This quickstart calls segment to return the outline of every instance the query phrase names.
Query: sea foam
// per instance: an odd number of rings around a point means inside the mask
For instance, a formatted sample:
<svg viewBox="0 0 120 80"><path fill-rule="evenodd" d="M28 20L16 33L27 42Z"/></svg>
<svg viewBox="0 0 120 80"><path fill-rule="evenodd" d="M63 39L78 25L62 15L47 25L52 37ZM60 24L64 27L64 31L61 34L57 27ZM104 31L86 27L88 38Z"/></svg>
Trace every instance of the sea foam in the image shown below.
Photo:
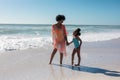
<svg viewBox="0 0 120 80"><path fill-rule="evenodd" d="M52 41L51 28L52 25L32 25L28 24L30 25L14 24L0 24L0 52L3 51L21 50L25 49L34 48L38 48L45 47L45 45L52 45ZM118 26L113 25L107 26L109 25L66 25L66 29L68 33L67 38L68 36L68 41L70 42L72 40L73 36L72 34L75 29L80 28L81 30L81 34L80 38L81 38L83 42L89 42L100 41L104 41L114 39L120 38L120 28L119 24Z"/></svg>

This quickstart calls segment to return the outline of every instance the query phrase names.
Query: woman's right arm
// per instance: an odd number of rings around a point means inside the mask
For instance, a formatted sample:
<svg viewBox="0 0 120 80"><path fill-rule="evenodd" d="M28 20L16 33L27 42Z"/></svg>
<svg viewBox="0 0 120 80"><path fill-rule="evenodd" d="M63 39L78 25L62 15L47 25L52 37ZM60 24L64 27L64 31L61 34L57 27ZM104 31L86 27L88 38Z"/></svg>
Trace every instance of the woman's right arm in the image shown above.
<svg viewBox="0 0 120 80"><path fill-rule="evenodd" d="M52 25L52 31L51 29L52 39L52 43L53 43L55 39L54 34L55 36L54 31L54 25Z"/></svg>

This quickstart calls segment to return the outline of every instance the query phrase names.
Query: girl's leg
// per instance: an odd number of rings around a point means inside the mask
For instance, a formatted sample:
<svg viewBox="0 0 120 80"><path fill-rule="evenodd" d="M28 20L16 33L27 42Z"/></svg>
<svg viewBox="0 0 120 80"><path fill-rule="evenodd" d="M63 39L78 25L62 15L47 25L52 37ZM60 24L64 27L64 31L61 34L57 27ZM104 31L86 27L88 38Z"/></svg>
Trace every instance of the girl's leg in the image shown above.
<svg viewBox="0 0 120 80"><path fill-rule="evenodd" d="M62 64L63 58L63 53L60 53L60 64Z"/></svg>
<svg viewBox="0 0 120 80"><path fill-rule="evenodd" d="M56 54L57 50L58 49L54 48L52 53L51 56L49 64L51 64L51 63L53 59L55 54Z"/></svg>
<svg viewBox="0 0 120 80"><path fill-rule="evenodd" d="M78 65L77 63L76 66L80 66L81 58L80 54L80 50L78 49L77 50L78 61Z"/></svg>
<svg viewBox="0 0 120 80"><path fill-rule="evenodd" d="M74 63L74 56L76 52L76 49L74 47L72 54L71 64L73 65Z"/></svg>

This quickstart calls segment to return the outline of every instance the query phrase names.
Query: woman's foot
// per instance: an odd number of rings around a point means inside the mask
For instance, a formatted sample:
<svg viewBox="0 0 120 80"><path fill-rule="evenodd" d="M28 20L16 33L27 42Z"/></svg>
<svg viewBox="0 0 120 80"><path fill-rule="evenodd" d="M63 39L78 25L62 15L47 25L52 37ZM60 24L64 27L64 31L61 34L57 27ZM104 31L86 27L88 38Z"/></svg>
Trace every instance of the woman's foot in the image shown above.
<svg viewBox="0 0 120 80"><path fill-rule="evenodd" d="M75 64L75 66L80 66L80 64Z"/></svg>
<svg viewBox="0 0 120 80"><path fill-rule="evenodd" d="M51 62L48 63L51 64Z"/></svg>
<svg viewBox="0 0 120 80"><path fill-rule="evenodd" d="M71 65L73 66L74 62L73 61Z"/></svg>

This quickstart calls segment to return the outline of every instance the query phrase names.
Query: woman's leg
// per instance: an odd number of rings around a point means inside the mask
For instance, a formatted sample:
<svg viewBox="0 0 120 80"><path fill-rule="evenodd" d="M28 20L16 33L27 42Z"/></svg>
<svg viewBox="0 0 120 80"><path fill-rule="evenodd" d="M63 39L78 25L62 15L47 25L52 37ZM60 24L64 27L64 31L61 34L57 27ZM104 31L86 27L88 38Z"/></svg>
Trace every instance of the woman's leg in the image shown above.
<svg viewBox="0 0 120 80"><path fill-rule="evenodd" d="M54 48L52 53L51 56L49 64L51 64L51 63L53 59L55 54L56 54L57 50L58 49Z"/></svg>
<svg viewBox="0 0 120 80"><path fill-rule="evenodd" d="M74 56L76 52L76 49L74 47L72 54L71 64L73 65L74 63Z"/></svg>
<svg viewBox="0 0 120 80"><path fill-rule="evenodd" d="M63 58L63 53L60 53L60 64L62 64Z"/></svg>

